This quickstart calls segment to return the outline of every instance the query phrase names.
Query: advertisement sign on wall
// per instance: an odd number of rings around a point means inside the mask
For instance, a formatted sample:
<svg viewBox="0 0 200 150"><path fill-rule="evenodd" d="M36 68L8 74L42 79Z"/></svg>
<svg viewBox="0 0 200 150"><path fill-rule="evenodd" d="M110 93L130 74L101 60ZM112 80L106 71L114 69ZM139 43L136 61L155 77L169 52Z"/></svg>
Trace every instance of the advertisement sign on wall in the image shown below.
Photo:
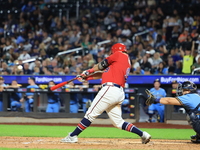
<svg viewBox="0 0 200 150"><path fill-rule="evenodd" d="M171 84L172 81L176 80L181 83L185 81L191 81L197 84L200 84L200 76L194 75L173 75L175 76L169 75L162 76L154 75L130 75L127 80L127 83L130 84L152 84L155 79L160 79L161 84ZM75 77L76 76L49 76L45 75L43 76L34 76L35 78L36 84L46 84L50 81L52 80L56 83L60 83L71 79ZM17 80L19 84L27 84L28 82L28 78L29 76L23 75L25 76L3 76L6 84L10 84L12 80ZM89 80L90 84L100 84L101 82L100 78L99 80ZM81 83L77 80L75 80L74 82L75 84L79 84Z"/></svg>

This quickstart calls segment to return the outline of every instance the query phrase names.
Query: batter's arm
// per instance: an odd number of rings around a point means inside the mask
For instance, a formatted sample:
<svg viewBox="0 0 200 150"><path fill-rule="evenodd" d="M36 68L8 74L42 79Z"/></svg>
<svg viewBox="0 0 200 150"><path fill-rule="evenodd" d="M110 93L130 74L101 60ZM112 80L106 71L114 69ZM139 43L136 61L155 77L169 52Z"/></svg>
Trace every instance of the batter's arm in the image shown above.
<svg viewBox="0 0 200 150"><path fill-rule="evenodd" d="M100 71L98 65L99 64L95 64L92 69L95 71L93 72Z"/></svg>
<svg viewBox="0 0 200 150"><path fill-rule="evenodd" d="M109 65L107 59L102 60L104 61L97 63L99 64L96 64L90 69L83 71L80 76L83 78L84 78L91 75L96 72L105 70ZM99 75L95 75L98 77L99 79Z"/></svg>
<svg viewBox="0 0 200 150"><path fill-rule="evenodd" d="M173 97L165 97L161 98L159 102L162 104L167 105L180 105L178 106L182 105L178 99Z"/></svg>
<svg viewBox="0 0 200 150"><path fill-rule="evenodd" d="M98 71L94 74L90 76L94 79L100 79L102 76L103 71L102 73L102 71Z"/></svg>

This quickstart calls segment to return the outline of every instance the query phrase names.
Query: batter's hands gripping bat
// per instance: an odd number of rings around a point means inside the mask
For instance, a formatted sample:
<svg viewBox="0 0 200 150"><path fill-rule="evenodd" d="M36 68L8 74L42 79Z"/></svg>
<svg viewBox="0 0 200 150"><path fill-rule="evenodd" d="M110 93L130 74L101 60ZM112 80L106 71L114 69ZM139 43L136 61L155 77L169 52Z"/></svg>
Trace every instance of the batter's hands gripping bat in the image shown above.
<svg viewBox="0 0 200 150"><path fill-rule="evenodd" d="M152 93L147 89L145 91L148 96L147 100L146 101L146 105L150 105L156 102L156 99Z"/></svg>
<svg viewBox="0 0 200 150"><path fill-rule="evenodd" d="M51 87L50 90L52 91L57 89L65 85L66 84L67 84L75 80L80 80L78 81L83 82L87 80L87 77L91 76L97 73L98 73L98 71L90 74L86 72L88 71L86 70L87 71L82 71L84 72L80 75L78 75L74 78L70 80L66 81L63 82Z"/></svg>
<svg viewBox="0 0 200 150"><path fill-rule="evenodd" d="M67 81L65 81L56 85L51 87L50 90L52 91L57 89L65 85L66 84L67 84L77 79L77 77L74 78Z"/></svg>

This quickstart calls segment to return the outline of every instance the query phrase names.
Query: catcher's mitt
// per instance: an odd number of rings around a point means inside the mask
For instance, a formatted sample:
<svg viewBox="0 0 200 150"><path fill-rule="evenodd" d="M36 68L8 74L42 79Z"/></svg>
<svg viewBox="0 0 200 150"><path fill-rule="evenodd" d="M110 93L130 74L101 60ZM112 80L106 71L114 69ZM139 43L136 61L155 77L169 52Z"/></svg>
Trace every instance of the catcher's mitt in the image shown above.
<svg viewBox="0 0 200 150"><path fill-rule="evenodd" d="M147 88L145 91L147 93L148 97L146 101L146 105L151 105L151 104L155 103L156 98L154 96Z"/></svg>

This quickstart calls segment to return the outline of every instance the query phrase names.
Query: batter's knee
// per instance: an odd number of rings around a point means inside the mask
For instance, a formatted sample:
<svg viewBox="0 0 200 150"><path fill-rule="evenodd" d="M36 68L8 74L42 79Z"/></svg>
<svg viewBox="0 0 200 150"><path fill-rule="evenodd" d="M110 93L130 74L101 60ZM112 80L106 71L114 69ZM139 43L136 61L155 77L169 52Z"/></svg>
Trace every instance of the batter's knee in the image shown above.
<svg viewBox="0 0 200 150"><path fill-rule="evenodd" d="M125 121L122 119L120 120L115 121L117 120L113 121L112 122L113 126L119 129L122 129L122 126Z"/></svg>
<svg viewBox="0 0 200 150"><path fill-rule="evenodd" d="M91 114L88 114L87 111L84 117L85 118L89 120L91 122L93 122L96 118L98 116L95 116Z"/></svg>

